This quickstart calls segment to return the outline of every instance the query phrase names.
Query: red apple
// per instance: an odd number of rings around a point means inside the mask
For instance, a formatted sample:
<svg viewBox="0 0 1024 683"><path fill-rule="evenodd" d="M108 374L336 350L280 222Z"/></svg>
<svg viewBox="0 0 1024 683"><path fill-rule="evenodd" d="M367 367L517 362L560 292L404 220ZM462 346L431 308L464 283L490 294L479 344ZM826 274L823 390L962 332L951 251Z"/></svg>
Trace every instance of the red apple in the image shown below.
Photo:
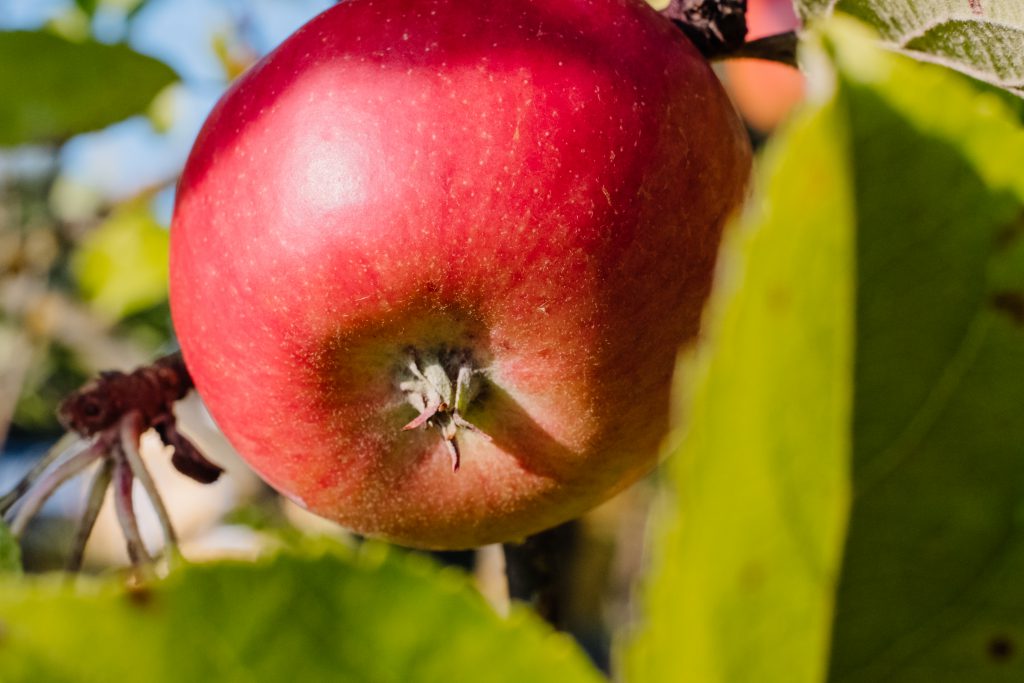
<svg viewBox="0 0 1024 683"><path fill-rule="evenodd" d="M804 79L800 71L790 66L775 62L753 59L728 60L725 64L726 86L745 120L754 128L764 132L771 132L804 97ZM800 25L792 0L748 0L747 22L748 26L747 41L798 29Z"/></svg>
<svg viewBox="0 0 1024 683"><path fill-rule="evenodd" d="M172 229L170 304L188 367L212 414L237 449L270 484L311 510L366 534L421 547L460 548L518 538L576 516L650 471L666 429L670 380L678 348L696 335L723 222L742 199L750 162L749 142L712 70L680 32L640 0L507 0L490 4L452 0L348 0L313 19L237 82L209 115L181 178Z"/></svg>

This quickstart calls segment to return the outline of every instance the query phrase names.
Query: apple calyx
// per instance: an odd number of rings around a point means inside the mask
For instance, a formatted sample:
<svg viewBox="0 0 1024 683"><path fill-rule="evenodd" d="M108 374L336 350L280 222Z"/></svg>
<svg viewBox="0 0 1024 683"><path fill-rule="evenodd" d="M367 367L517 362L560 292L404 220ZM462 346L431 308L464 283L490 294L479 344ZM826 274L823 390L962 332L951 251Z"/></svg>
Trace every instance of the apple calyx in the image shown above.
<svg viewBox="0 0 1024 683"><path fill-rule="evenodd" d="M403 431L424 427L438 429L451 457L452 471L457 472L460 466L461 454L457 439L461 430L472 431L490 441L489 436L463 417L470 402L479 393L480 387L477 378L480 372L472 364L466 352L437 353L433 352L420 353L411 348L406 369L408 373L399 383L399 388L405 393L407 402L419 411L419 415L403 427Z"/></svg>

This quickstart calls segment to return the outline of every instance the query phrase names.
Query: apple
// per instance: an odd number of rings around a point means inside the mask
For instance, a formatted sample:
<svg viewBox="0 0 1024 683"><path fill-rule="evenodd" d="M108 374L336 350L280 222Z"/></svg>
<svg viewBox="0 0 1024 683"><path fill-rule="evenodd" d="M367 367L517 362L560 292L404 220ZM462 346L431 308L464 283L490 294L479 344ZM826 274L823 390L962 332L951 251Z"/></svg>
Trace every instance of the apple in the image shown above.
<svg viewBox="0 0 1024 683"><path fill-rule="evenodd" d="M213 110L199 135L180 181L171 231L171 307L186 364L213 416L240 453L267 482L306 508L361 533L423 548L462 548L516 539L579 515L651 470L667 427L670 380L679 346L695 338L710 283L722 224L744 196L750 161L749 142L729 101L705 60L672 24L640 0L508 0L494 4L446 0L347 0L313 19L235 83Z"/></svg>
<svg viewBox="0 0 1024 683"><path fill-rule="evenodd" d="M753 128L765 133L774 129L804 97L804 77L796 68L776 62L753 59L731 59L724 64L727 89L743 117ZM747 19L747 41L798 29L801 25L791 0L748 0Z"/></svg>

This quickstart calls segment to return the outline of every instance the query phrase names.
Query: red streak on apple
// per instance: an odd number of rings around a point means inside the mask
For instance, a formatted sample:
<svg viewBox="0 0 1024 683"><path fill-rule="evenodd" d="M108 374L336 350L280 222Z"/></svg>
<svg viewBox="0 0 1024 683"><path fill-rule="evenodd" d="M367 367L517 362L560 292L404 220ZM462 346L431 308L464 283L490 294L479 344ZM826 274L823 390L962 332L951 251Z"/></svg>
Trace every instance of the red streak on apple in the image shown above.
<svg viewBox="0 0 1024 683"><path fill-rule="evenodd" d="M446 0L348 0L319 15L237 81L214 109L198 138L180 183L171 239L171 306L186 363L213 416L237 449L270 484L311 510L365 534L420 547L462 548L519 538L583 513L652 469L667 425L670 380L679 347L696 336L723 222L743 199L751 153L740 123L710 67L676 28L639 0L506 0L495 4ZM459 367L467 367L462 412L453 414L454 390L425 424L403 431L431 399L409 388L433 357L456 387ZM460 450L456 473L447 429Z"/></svg>

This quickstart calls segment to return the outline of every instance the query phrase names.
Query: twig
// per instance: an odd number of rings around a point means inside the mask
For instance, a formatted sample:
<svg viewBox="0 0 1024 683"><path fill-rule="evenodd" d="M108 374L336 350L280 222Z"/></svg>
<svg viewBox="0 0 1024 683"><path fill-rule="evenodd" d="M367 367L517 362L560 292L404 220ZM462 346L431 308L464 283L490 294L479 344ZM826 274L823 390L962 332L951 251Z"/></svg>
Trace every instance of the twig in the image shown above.
<svg viewBox="0 0 1024 683"><path fill-rule="evenodd" d="M563 606L559 600L566 595L570 571L570 558L576 543L578 528L576 522L569 522L530 537L520 544L504 544L505 558L510 598L530 603L539 615L557 628L564 628Z"/></svg>

